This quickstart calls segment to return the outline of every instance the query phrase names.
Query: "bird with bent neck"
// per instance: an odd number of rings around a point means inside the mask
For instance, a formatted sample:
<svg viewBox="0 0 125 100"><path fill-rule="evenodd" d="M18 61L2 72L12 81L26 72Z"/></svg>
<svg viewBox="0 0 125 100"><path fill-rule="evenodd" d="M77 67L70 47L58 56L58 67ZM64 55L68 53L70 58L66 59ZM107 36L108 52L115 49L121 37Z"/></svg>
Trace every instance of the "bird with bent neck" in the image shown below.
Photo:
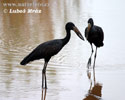
<svg viewBox="0 0 125 100"><path fill-rule="evenodd" d="M62 39L57 39L48 41L43 43L39 45L28 55L22 60L20 64L23 65L25 65L32 61L42 59L46 60L45 61L44 66L42 72L42 88L44 88L44 82L45 84L45 89L47 89L46 74L46 68L49 61L51 57L55 55L69 42L71 34L71 30L73 30L77 35L80 39L84 40L84 39L80 32L77 28L72 22L68 22L65 26L66 32L67 33L65 37Z"/></svg>

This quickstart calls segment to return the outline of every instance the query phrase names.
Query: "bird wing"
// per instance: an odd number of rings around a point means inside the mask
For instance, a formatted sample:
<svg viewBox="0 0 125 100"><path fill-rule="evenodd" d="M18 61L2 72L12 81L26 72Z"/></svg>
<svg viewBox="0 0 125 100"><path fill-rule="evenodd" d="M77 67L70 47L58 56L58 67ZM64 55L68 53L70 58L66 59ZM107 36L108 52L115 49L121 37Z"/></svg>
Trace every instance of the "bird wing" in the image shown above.
<svg viewBox="0 0 125 100"><path fill-rule="evenodd" d="M58 39L59 40L53 40L46 42L43 43L38 46L27 56L22 60L21 64L24 65L30 62L31 61L37 60L43 58L49 58L54 55L58 53L62 48L63 46L62 45L62 41Z"/></svg>
<svg viewBox="0 0 125 100"><path fill-rule="evenodd" d="M48 56L52 56L58 53L62 48L62 41L59 39L55 40L53 40L46 42L45 43L40 45L39 50L41 54L45 57Z"/></svg>
<svg viewBox="0 0 125 100"><path fill-rule="evenodd" d="M39 51L39 48L38 47L36 48L28 55L22 60L20 64L23 65L25 65L31 61L36 60L42 58L42 57Z"/></svg>
<svg viewBox="0 0 125 100"><path fill-rule="evenodd" d="M96 31L98 32L96 32L98 36L100 39L100 41L103 41L104 39L104 33L101 27L97 26L94 27L96 27Z"/></svg>

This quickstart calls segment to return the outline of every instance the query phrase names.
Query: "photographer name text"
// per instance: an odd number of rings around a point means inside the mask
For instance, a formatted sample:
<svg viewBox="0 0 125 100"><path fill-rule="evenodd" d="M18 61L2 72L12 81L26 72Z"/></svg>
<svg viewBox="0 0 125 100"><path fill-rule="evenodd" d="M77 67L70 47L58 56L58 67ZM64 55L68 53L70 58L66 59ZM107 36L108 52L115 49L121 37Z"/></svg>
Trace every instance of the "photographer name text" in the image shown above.
<svg viewBox="0 0 125 100"><path fill-rule="evenodd" d="M40 9L4 9L3 12L6 13L14 14L19 13L42 13L42 10Z"/></svg>

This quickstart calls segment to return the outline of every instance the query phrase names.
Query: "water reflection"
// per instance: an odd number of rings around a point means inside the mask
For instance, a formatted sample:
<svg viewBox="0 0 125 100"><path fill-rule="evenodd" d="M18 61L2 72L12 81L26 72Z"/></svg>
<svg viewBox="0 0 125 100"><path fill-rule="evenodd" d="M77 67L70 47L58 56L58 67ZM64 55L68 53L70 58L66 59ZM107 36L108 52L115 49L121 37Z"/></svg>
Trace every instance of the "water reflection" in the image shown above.
<svg viewBox="0 0 125 100"><path fill-rule="evenodd" d="M90 82L90 87L87 94L86 93L86 97L82 100L100 100L102 96L102 84L101 84L97 82L96 83L95 70L94 68L93 70L87 69L87 75ZM93 77L92 78L92 76L93 76Z"/></svg>
<svg viewBox="0 0 125 100"><path fill-rule="evenodd" d="M42 91L41 100L46 100L46 97L47 89L43 89L42 87Z"/></svg>

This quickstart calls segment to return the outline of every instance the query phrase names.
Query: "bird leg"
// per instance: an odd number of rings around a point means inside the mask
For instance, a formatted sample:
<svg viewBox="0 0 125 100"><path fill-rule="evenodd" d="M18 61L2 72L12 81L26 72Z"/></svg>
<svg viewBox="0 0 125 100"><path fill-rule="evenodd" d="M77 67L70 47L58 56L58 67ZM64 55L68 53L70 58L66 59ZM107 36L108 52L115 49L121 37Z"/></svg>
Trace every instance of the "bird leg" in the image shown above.
<svg viewBox="0 0 125 100"><path fill-rule="evenodd" d="M46 71L47 63L49 62L45 62L44 67L42 71L42 89L44 86L44 80L45 82L45 88L47 89L46 76Z"/></svg>
<svg viewBox="0 0 125 100"><path fill-rule="evenodd" d="M91 46L92 51L90 57L88 61L87 65L88 69L90 65L91 67L91 58L94 51L93 48L92 43Z"/></svg>
<svg viewBox="0 0 125 100"><path fill-rule="evenodd" d="M91 43L92 54L94 52L92 44Z"/></svg>
<svg viewBox="0 0 125 100"><path fill-rule="evenodd" d="M95 68L95 64L97 53L97 46L96 49L94 59L93 70Z"/></svg>
<svg viewBox="0 0 125 100"><path fill-rule="evenodd" d="M46 76L46 72L45 74L45 89L47 89L47 83Z"/></svg>
<svg viewBox="0 0 125 100"><path fill-rule="evenodd" d="M42 69L42 88L43 90L44 82L44 73Z"/></svg>
<svg viewBox="0 0 125 100"><path fill-rule="evenodd" d="M41 100L46 100L46 96L47 90L45 89L46 90L42 89Z"/></svg>
<svg viewBox="0 0 125 100"><path fill-rule="evenodd" d="M94 86L96 83L95 73L95 69L93 69L93 74Z"/></svg>

